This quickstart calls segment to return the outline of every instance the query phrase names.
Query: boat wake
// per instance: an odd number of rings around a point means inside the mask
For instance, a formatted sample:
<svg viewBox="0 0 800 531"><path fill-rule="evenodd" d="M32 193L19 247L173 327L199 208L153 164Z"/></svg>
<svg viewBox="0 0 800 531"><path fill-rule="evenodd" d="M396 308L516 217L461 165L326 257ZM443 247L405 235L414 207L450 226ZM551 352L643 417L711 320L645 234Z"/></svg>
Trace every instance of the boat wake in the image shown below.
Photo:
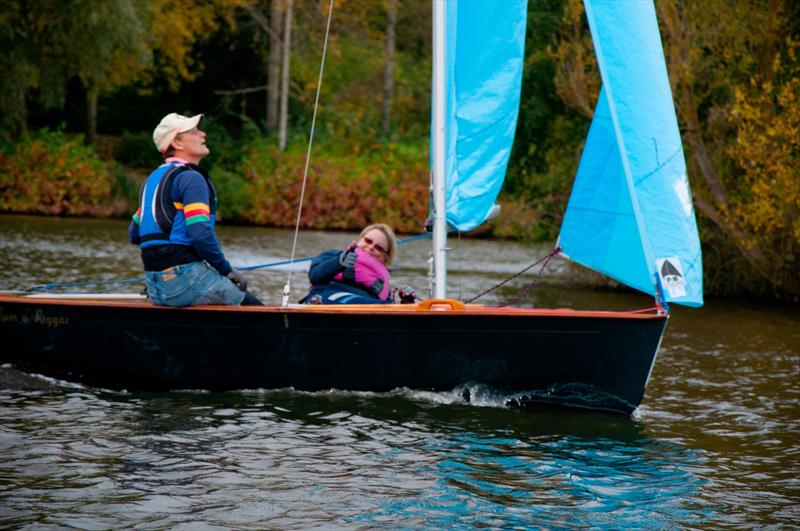
<svg viewBox="0 0 800 531"><path fill-rule="evenodd" d="M292 388L270 389L244 389L231 392L247 395L293 394L326 398L396 398L435 405L464 405L489 408L514 409L524 409L540 406L550 406L597 410L602 409L614 412L630 410L632 406L620 398L583 384L554 385L546 390L535 390L511 393L506 390L479 383L466 383L447 391L437 391L419 390L402 387L386 392L360 391L330 389L319 391L305 391ZM23 372L6 363L0 366L0 389L21 390L38 390L75 389L117 394L132 394L131 391L107 389L89 386L36 373ZM207 389L174 389L168 393L183 394L213 394ZM607 404L607 407L598 408L598 404Z"/></svg>
<svg viewBox="0 0 800 531"><path fill-rule="evenodd" d="M511 395L507 392L500 391L481 384L463 384L449 391L435 391L419 390L402 387L387 392L359 391L332 389L320 391L303 391L290 388L274 389L241 390L240 393L251 395L256 394L262 395L277 393L293 393L301 395L331 398L347 398L351 397L366 398L397 398L436 405L470 405L480 407L508 408Z"/></svg>
<svg viewBox="0 0 800 531"><path fill-rule="evenodd" d="M332 389L321 391L302 391L291 388L244 390L238 392L246 394L294 393L309 396L332 398L346 398L350 397L369 398L398 398L435 405L461 405L490 408L513 409L528 409L534 407L561 407L573 409L602 410L616 413L632 411L636 407L618 397L584 384L574 384L554 385L546 390L532 390L521 392L511 392L484 384L476 383L461 384L450 391L433 391L412 389L404 387L387 392L359 391ZM605 403L605 407L597 406Z"/></svg>
<svg viewBox="0 0 800 531"><path fill-rule="evenodd" d="M12 364L7 363L0 365L0 389L18 390L27 391L42 391L65 388L72 389L88 389L84 385L55 378L36 373L27 373L14 368Z"/></svg>
<svg viewBox="0 0 800 531"><path fill-rule="evenodd" d="M549 405L573 408L596 410L603 410L616 413L623 412L629 412L635 410L636 406L619 397L586 384L571 383L560 385L552 385L546 390L534 390L514 394L509 400L508 405L512 407L526 408L532 406Z"/></svg>

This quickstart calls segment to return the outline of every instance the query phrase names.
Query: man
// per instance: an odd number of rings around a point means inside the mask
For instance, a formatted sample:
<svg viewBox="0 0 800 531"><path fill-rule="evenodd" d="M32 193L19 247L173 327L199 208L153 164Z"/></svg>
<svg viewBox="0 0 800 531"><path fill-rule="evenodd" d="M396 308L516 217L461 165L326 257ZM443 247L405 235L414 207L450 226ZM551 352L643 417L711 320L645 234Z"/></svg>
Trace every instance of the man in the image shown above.
<svg viewBox="0 0 800 531"><path fill-rule="evenodd" d="M156 147L165 158L165 162L150 174L141 190L139 205L129 229L130 242L140 246L148 295L153 304L178 307L204 304L245 305L263 305L258 299L246 291L247 283L245 277L226 260L214 230L217 201L215 189L207 173L197 165L211 150L205 145L206 134L197 127L203 115L187 117L173 112L164 117L154 131L153 138Z"/></svg>

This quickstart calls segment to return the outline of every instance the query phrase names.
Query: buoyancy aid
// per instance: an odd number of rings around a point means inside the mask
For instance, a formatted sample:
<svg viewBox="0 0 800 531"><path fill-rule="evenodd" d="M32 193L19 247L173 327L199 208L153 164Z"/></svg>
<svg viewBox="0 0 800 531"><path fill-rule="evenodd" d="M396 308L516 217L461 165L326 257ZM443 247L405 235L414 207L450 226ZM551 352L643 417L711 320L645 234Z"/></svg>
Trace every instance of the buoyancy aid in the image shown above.
<svg viewBox="0 0 800 531"><path fill-rule="evenodd" d="M389 273L385 266L378 260L362 249L356 247L357 260L355 266L337 274L333 279L350 283L366 290L382 300L388 300L390 291Z"/></svg>
<svg viewBox="0 0 800 531"><path fill-rule="evenodd" d="M173 162L161 165L149 175L140 192L140 218L139 223L140 245L142 249L158 245L174 244L191 245L182 204L174 201L171 195L172 182L179 173L190 170L195 171L204 177L209 190L209 205L210 213L209 220L213 231L217 203L217 198L215 189L208 176L200 167L194 164Z"/></svg>

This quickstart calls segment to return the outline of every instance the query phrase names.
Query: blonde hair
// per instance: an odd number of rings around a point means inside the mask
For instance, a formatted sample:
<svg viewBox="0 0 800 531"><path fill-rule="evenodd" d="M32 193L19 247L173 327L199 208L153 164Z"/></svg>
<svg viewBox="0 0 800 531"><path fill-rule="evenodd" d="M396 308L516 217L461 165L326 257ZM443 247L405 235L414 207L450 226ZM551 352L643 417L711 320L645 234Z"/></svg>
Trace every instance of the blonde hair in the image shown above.
<svg viewBox="0 0 800 531"><path fill-rule="evenodd" d="M396 237L394 231L389 225L382 223L375 223L377 224L372 224L364 228L359 235L359 239L363 238L367 233L373 230L379 230L387 237L388 243L387 256L386 265L391 265L394 261L396 255L397 243Z"/></svg>

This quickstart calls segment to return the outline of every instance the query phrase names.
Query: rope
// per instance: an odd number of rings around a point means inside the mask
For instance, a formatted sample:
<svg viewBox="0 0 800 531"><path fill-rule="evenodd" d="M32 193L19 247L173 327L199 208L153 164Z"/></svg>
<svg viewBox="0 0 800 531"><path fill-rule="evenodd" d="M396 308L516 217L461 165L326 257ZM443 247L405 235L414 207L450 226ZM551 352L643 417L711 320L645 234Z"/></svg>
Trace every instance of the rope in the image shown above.
<svg viewBox="0 0 800 531"><path fill-rule="evenodd" d="M334 0L330 0L328 17L327 22L317 88L313 110L312 120L303 177L296 221L294 239L291 253L290 264L294 261L298 236L305 191L315 128L320 93L328 42L329 33L333 10ZM282 306L287 306L291 290L291 285L292 271L290 268L283 294Z"/></svg>
<svg viewBox="0 0 800 531"><path fill-rule="evenodd" d="M144 277L138 277L129 279L108 281L92 281L61 283L55 283L35 285L28 288L23 291L43 291L47 290L92 285L104 285L131 284L144 282ZM310 261L314 258L309 256L301 258L285 260L274 262L243 267L236 267L236 269L243 271L262 269L296 263ZM424 233L422 234L398 240L398 245L403 245L415 241L431 237L431 233ZM110 290L100 290L98 291L87 291L82 293L100 293Z"/></svg>
<svg viewBox="0 0 800 531"><path fill-rule="evenodd" d="M32 286L24 291L43 291L57 288L74 287L90 285L131 284L145 281L143 276L138 278L109 281L95 281L75 282L56 284L41 284ZM86 293L98 293L109 290L101 290L99 291L92 291Z"/></svg>
<svg viewBox="0 0 800 531"><path fill-rule="evenodd" d="M561 248L557 245L549 254L508 278L480 293L471 299L464 302L468 304L504 285L514 279L520 276L537 265L543 262L542 266L533 281L526 285L516 298L501 306L509 306L519 301L539 279L550 260L560 252Z"/></svg>

